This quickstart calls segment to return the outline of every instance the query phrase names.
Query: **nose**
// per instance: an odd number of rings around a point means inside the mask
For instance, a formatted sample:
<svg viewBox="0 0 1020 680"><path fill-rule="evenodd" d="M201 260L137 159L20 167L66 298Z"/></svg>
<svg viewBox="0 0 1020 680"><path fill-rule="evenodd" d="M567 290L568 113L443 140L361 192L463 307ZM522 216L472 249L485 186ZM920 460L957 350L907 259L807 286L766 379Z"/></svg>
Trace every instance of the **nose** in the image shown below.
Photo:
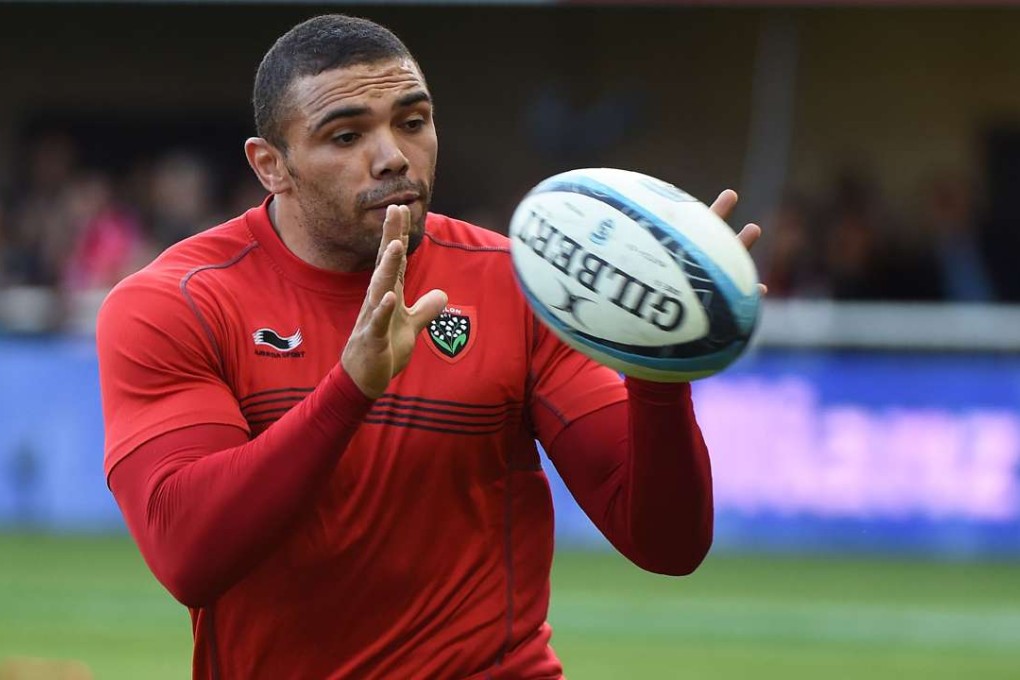
<svg viewBox="0 0 1020 680"><path fill-rule="evenodd" d="M372 165L372 175L378 179L396 175L405 175L409 168L409 162L391 131L379 132Z"/></svg>

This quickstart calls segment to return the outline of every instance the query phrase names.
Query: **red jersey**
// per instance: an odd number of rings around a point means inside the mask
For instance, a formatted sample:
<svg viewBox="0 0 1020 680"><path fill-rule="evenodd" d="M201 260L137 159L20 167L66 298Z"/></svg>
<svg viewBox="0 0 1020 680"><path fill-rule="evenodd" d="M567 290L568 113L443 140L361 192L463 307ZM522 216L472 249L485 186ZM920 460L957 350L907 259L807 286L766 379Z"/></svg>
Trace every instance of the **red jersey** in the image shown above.
<svg viewBox="0 0 1020 680"><path fill-rule="evenodd" d="M280 545L213 603L193 610L196 678L265 678L560 677L560 665L549 646L550 630L546 622L553 543L552 503L534 439L548 443L572 420L628 398L619 376L565 347L536 322L513 280L507 238L449 218L429 213L422 243L408 258L405 293L408 302L434 287L448 292L448 309L419 336L411 361L365 415L322 494ZM303 399L335 367L361 306L371 272L348 274L320 270L301 261L284 246L269 221L267 204L177 245L114 289L100 314L99 347L107 437L105 463L107 474L142 444L172 430L202 424L232 425L255 437ZM552 410L559 416L536 428L536 408Z"/></svg>

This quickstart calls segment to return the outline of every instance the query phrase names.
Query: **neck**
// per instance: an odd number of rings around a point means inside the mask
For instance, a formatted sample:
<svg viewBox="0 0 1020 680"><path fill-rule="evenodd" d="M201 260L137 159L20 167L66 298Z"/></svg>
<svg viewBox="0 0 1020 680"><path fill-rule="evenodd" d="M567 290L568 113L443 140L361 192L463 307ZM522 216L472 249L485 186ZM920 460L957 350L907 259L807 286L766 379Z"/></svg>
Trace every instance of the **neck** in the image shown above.
<svg viewBox="0 0 1020 680"><path fill-rule="evenodd" d="M271 224L285 246L300 259L310 265L324 270L347 273L369 270L374 267L374 260L366 260L363 256L338 248L329 248L312 237L308 230L301 227L301 217L288 202L280 200L275 196L268 205L268 213Z"/></svg>

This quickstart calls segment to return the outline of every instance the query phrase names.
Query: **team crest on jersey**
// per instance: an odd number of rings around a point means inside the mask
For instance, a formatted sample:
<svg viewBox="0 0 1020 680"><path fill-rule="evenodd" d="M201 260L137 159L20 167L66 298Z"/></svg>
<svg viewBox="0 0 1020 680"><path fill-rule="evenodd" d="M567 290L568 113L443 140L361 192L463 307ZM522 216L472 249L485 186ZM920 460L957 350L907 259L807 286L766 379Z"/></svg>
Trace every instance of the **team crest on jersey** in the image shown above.
<svg viewBox="0 0 1020 680"><path fill-rule="evenodd" d="M456 305L448 305L441 314L431 321L427 329L430 340L429 344L435 354L446 361L452 363L460 359L472 347L475 336L475 323L476 316L474 308Z"/></svg>
<svg viewBox="0 0 1020 680"><path fill-rule="evenodd" d="M304 356L304 351L294 351L303 343L303 337L300 328L291 336L282 336L272 328L260 328L252 333L253 341L256 347L256 354L261 356L299 358ZM271 348L271 350L262 349L262 347Z"/></svg>

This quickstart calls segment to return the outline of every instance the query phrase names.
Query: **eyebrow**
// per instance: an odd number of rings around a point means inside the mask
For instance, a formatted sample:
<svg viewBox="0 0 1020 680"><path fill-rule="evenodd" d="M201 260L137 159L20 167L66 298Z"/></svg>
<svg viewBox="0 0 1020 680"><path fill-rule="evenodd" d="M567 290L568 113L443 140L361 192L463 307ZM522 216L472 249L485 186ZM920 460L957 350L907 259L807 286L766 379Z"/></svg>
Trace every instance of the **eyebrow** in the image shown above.
<svg viewBox="0 0 1020 680"><path fill-rule="evenodd" d="M432 99L428 92L422 90L412 92L398 99L393 108L403 108L412 106L418 103L424 102L431 103Z"/></svg>
<svg viewBox="0 0 1020 680"><path fill-rule="evenodd" d="M368 106L347 106L331 110L313 126L312 132L316 132L335 120L353 118L365 115L372 111ZM393 109L406 108L422 102L431 103L432 99L428 92L419 90L407 94L398 99L394 104Z"/></svg>

